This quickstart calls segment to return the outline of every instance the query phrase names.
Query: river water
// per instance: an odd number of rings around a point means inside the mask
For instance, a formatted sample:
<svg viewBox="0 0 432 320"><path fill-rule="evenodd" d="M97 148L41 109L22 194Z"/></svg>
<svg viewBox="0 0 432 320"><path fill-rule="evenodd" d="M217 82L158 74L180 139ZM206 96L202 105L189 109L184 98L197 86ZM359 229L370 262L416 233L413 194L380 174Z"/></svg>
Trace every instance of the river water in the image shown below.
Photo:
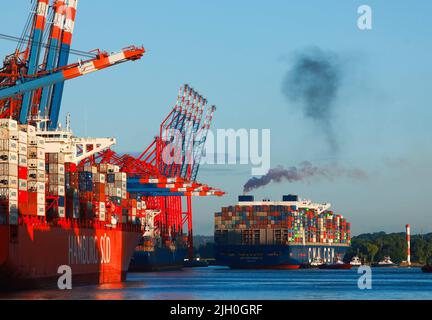
<svg viewBox="0 0 432 320"><path fill-rule="evenodd" d="M77 287L69 291L50 290L46 291L29 291L0 296L7 299L141 299L152 300L227 299L257 300L274 299L410 299L432 299L432 274L422 273L419 268L372 268L371 289L359 289L358 283L361 276L356 269L346 270L232 270L222 267L201 268L185 269L181 271L130 274L127 281L121 284L97 286Z"/></svg>

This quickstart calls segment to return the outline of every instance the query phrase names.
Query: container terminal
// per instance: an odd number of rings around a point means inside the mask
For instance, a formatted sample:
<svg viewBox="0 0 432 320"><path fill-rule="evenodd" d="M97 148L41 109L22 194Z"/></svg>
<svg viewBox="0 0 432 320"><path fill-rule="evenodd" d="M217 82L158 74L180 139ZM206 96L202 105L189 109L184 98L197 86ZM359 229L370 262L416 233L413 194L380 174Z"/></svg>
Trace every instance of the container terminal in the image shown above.
<svg viewBox="0 0 432 320"><path fill-rule="evenodd" d="M115 138L86 138L73 136L69 115L64 130L59 123L59 118L65 81L79 77L126 62L141 60L145 52L144 47L130 46L116 53L109 53L98 50L87 52L75 50L71 47L78 6L78 0L38 0L33 2L27 22L21 37L1 35L2 39L18 42L15 51L6 57L0 70L0 289L56 286L59 266L68 264L73 270L75 284L106 283L124 281L133 256L133 270L147 270L178 263L178 257L193 254L192 196L222 196L224 192L196 181L199 168L199 162L215 108L207 105L207 100L186 84L180 90L177 103L159 128L159 133L149 147L137 157L117 153L111 149L116 143ZM77 55L84 59L70 65L69 60L70 55ZM174 129L182 134L182 141L168 135ZM171 164L167 159L177 155L181 161ZM174 146L173 154L163 152L167 146Z"/></svg>

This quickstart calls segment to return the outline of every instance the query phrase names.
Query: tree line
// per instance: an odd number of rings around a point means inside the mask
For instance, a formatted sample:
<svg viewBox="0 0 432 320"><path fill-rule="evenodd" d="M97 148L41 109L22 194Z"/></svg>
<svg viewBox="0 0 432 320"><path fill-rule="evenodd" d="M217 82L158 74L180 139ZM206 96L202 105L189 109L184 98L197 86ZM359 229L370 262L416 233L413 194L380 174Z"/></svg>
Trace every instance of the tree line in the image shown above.
<svg viewBox="0 0 432 320"><path fill-rule="evenodd" d="M348 261L354 256L359 256L362 261L371 263L383 260L385 256L390 256L393 262L400 263L407 260L407 248L406 233L395 233L387 234L384 232L374 233L362 234L352 238L351 246L344 259ZM411 235L411 262L421 264L432 263L432 233L422 235Z"/></svg>

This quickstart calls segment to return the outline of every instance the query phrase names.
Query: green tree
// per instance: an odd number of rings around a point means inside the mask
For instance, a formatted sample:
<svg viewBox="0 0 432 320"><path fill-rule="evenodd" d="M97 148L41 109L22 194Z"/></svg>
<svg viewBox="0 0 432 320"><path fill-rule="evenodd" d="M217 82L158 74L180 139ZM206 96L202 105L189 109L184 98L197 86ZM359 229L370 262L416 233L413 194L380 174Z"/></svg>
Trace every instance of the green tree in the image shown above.
<svg viewBox="0 0 432 320"><path fill-rule="evenodd" d="M367 243L366 246L366 247L368 254L368 261L372 262L370 263L374 262L375 255L378 253L379 249L379 247L375 244L371 243Z"/></svg>

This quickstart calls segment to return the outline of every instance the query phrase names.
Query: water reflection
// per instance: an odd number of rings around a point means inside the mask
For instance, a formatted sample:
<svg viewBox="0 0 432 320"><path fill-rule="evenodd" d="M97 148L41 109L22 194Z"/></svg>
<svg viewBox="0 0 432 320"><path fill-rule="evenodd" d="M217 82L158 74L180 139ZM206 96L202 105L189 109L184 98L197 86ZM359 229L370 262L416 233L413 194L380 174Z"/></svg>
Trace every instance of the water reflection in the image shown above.
<svg viewBox="0 0 432 320"><path fill-rule="evenodd" d="M279 299L432 299L432 277L415 268L409 269L373 270L373 290L359 290L357 286L358 276L356 270L249 270L233 270L211 267L206 268L187 269L180 271L129 274L127 281L123 283L109 284L99 286L77 287L70 291L49 290L41 291L30 291L11 294L0 294L1 299L80 299L115 299L119 300L128 299L161 300L226 299L244 299L248 300Z"/></svg>

